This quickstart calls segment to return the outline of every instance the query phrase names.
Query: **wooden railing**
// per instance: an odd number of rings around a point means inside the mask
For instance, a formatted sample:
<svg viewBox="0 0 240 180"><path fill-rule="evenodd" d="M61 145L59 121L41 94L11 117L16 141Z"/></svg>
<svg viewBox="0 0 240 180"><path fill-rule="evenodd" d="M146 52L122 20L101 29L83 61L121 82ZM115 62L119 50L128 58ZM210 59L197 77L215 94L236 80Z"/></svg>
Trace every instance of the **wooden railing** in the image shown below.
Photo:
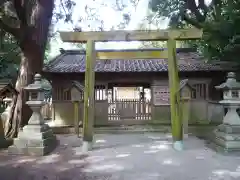
<svg viewBox="0 0 240 180"><path fill-rule="evenodd" d="M52 103L50 102L46 102L48 103L43 106L41 111L42 113L43 118L47 120L52 118Z"/></svg>

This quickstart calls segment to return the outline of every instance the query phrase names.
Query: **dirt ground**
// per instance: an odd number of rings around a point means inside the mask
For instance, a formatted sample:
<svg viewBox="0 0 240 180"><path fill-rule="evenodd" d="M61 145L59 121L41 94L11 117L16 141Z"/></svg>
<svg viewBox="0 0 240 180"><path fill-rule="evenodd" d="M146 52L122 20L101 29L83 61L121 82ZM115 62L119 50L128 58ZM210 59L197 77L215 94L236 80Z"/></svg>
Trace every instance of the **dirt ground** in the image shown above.
<svg viewBox="0 0 240 180"><path fill-rule="evenodd" d="M41 157L33 157L13 156L7 155L6 151L0 152L0 180L88 180L92 179L97 180L235 180L240 179L240 157L232 156L224 156L216 153L205 146L204 141L191 136L185 140L185 150L180 152L173 150L171 146L171 139L170 135L154 133L145 133L143 134L100 134L95 136L95 140L94 149L86 155L81 154L81 140L74 135L59 135L60 145L56 148L54 152L47 156Z"/></svg>

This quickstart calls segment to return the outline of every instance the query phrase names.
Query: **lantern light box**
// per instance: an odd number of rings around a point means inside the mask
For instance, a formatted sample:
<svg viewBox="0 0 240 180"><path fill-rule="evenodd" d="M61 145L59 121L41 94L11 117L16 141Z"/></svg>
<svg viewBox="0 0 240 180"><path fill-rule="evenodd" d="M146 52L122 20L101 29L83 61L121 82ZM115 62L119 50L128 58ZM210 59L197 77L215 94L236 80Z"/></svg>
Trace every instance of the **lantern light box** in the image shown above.
<svg viewBox="0 0 240 180"><path fill-rule="evenodd" d="M45 97L44 88L41 82L41 76L40 74L36 74L34 77L34 83L31 84L24 88L26 90L29 92L29 100L27 101L44 101Z"/></svg>
<svg viewBox="0 0 240 180"><path fill-rule="evenodd" d="M223 99L226 100L240 100L240 83L236 81L235 73L231 72L229 72L227 76L227 78L226 82L223 83L218 86L215 86L216 90L217 89L223 90Z"/></svg>
<svg viewBox="0 0 240 180"><path fill-rule="evenodd" d="M80 83L78 81L74 81L72 82L71 93L71 100L74 101L81 101L82 99L82 92L84 92L84 86Z"/></svg>

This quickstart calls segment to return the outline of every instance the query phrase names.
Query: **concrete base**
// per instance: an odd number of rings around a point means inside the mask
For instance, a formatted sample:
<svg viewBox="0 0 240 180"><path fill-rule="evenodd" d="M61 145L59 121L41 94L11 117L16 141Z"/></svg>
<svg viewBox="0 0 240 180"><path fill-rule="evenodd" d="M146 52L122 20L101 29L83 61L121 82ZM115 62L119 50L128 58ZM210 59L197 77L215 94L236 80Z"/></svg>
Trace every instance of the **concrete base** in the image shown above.
<svg viewBox="0 0 240 180"><path fill-rule="evenodd" d="M82 147L82 151L83 153L87 153L87 152L92 150L92 142L84 141L83 142Z"/></svg>
<svg viewBox="0 0 240 180"><path fill-rule="evenodd" d="M173 143L173 147L175 150L182 151L183 149L183 141L176 141Z"/></svg>
<svg viewBox="0 0 240 180"><path fill-rule="evenodd" d="M8 153L11 154L31 155L36 156L41 156L46 155L52 151L54 150L57 145L57 140L51 129L47 124L42 124L44 125L28 125L24 127L22 131L20 131L17 138L13 140L13 145L8 148Z"/></svg>
<svg viewBox="0 0 240 180"><path fill-rule="evenodd" d="M235 153L240 154L240 126L230 125L222 124L217 127L212 134L212 135L210 138L210 143L207 145L211 148L218 152L225 153Z"/></svg>
<svg viewBox="0 0 240 180"><path fill-rule="evenodd" d="M211 143L210 141L207 145L208 148L210 148L218 153L219 153L223 155L233 155L240 156L240 149L230 149L220 146L215 143L211 141Z"/></svg>
<svg viewBox="0 0 240 180"><path fill-rule="evenodd" d="M188 134L184 134L183 137L183 139L186 139L190 136Z"/></svg>

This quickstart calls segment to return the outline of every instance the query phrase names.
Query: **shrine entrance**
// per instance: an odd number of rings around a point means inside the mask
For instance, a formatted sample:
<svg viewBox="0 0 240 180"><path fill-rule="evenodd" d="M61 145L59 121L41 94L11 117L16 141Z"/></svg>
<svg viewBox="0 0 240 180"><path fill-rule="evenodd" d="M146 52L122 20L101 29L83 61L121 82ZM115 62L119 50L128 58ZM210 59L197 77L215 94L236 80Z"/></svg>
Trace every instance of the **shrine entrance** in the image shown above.
<svg viewBox="0 0 240 180"><path fill-rule="evenodd" d="M118 122L118 124L123 124L121 125L130 124L136 124L143 123L146 121L151 120L151 94L150 85L146 84L122 84L117 83L113 84L109 84L108 97L108 121L113 122Z"/></svg>
<svg viewBox="0 0 240 180"><path fill-rule="evenodd" d="M126 31L122 30L114 31L84 32L60 32L61 39L65 42L78 43L86 43L86 59L84 101L83 135L83 150L90 148L93 138L93 130L95 102L94 97L95 73L95 65L96 59L100 60L119 59L123 60L138 59L168 59L168 72L170 92L170 99L171 119L173 143L174 147L182 146L183 133L181 117L180 101L179 82L178 69L176 57L176 40L190 40L202 38L202 30L191 28L189 29L181 29L175 30L171 29L167 30L138 31ZM107 42L109 41L167 41L167 50L159 50L133 51L101 51L96 52L95 46L95 42Z"/></svg>

